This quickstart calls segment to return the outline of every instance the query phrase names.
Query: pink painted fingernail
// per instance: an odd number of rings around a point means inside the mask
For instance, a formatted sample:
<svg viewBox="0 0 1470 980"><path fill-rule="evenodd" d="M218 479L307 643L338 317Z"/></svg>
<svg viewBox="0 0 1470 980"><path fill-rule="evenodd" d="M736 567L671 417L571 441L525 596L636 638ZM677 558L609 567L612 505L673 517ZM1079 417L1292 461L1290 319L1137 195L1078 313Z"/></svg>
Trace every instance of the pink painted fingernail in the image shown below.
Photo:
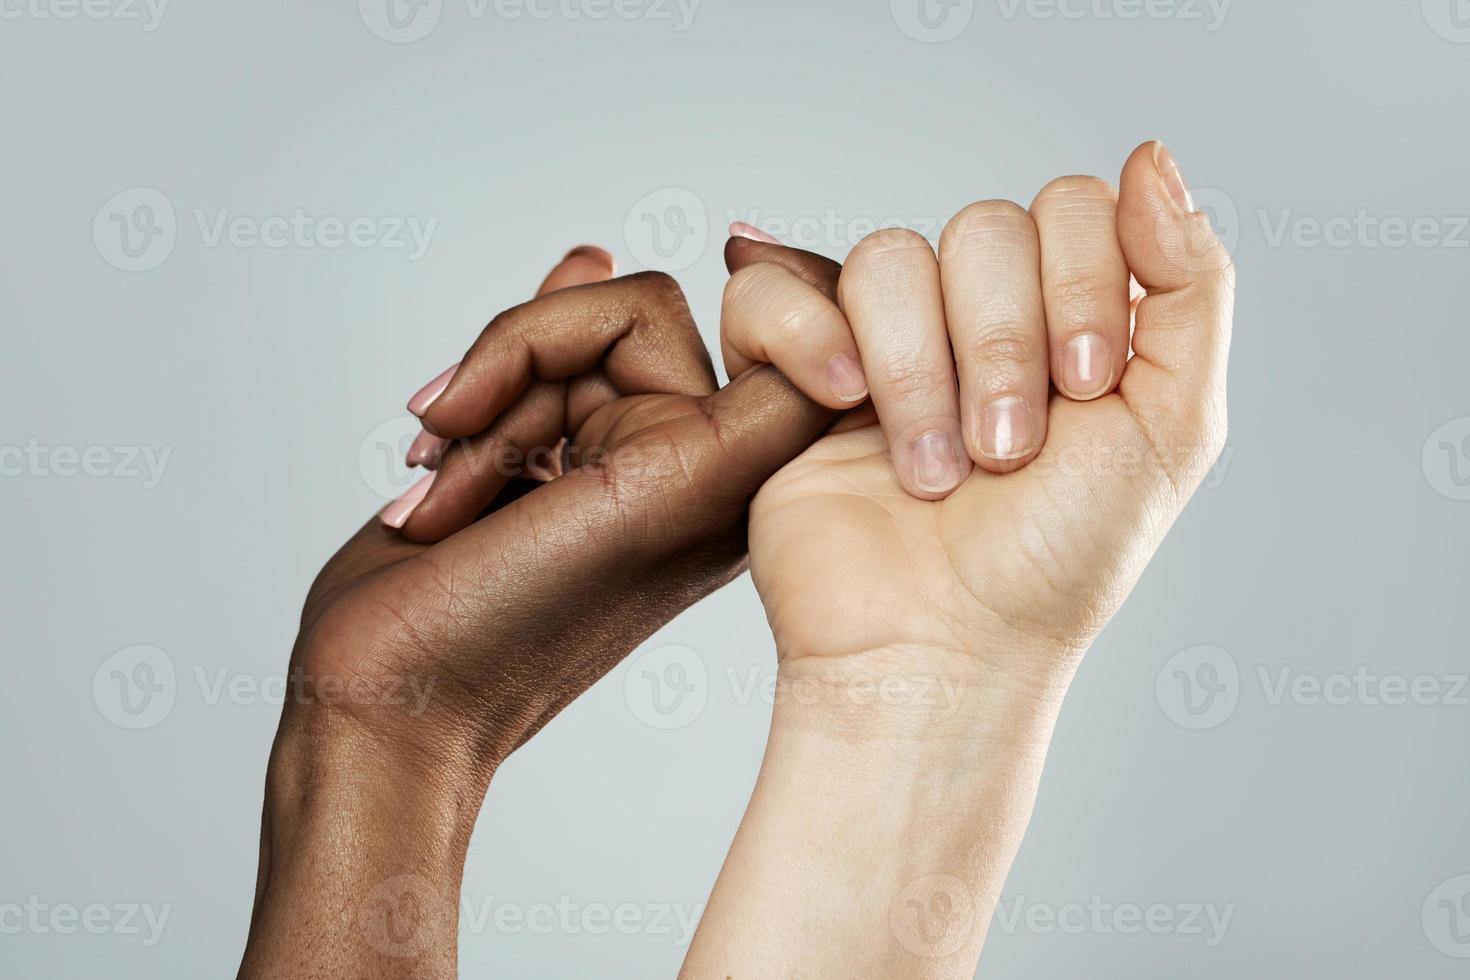
<svg viewBox="0 0 1470 980"><path fill-rule="evenodd" d="M730 225L729 232L732 237L739 237L768 244L777 245L784 244L779 240L755 226L741 221L737 221Z"/></svg>
<svg viewBox="0 0 1470 980"><path fill-rule="evenodd" d="M1095 333L1085 333L1075 337L1067 344L1062 357L1062 375L1059 386L1065 394L1076 400L1088 400L1100 396L1111 386L1113 369L1110 345L1104 337Z"/></svg>
<svg viewBox="0 0 1470 980"><path fill-rule="evenodd" d="M449 444L448 440L433 435L427 431L423 431L415 438L406 455L406 462L409 467L421 466L431 469L435 468L438 464Z"/></svg>
<svg viewBox="0 0 1470 980"><path fill-rule="evenodd" d="M400 529L405 525L413 513L425 498L438 474L435 472L428 475L419 481L396 501L383 510L380 516L381 521L388 527Z"/></svg>
<svg viewBox="0 0 1470 980"><path fill-rule="evenodd" d="M422 418L434 401L443 394L460 365L456 363L436 377L416 393L407 404L408 411L417 417Z"/></svg>

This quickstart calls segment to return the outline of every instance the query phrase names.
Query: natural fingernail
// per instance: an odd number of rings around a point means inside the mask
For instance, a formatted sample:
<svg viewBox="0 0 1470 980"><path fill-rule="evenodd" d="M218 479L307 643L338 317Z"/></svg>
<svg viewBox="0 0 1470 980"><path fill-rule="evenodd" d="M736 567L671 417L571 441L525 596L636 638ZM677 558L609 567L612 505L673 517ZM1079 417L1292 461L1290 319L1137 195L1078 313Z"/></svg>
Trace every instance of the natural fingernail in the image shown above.
<svg viewBox="0 0 1470 980"><path fill-rule="evenodd" d="M424 430L415 438L406 455L406 462L410 467L421 466L432 469L438 464L449 444L449 440L433 435Z"/></svg>
<svg viewBox="0 0 1470 980"><path fill-rule="evenodd" d="M784 244L779 240L755 226L744 222L736 221L731 224L729 232L732 237L740 237L759 242L776 245Z"/></svg>
<svg viewBox="0 0 1470 980"><path fill-rule="evenodd" d="M1035 446L1035 425L1028 403L1021 397L1009 396L994 400L985 407L981 428L981 451L988 458L995 460L1012 460L1027 456Z"/></svg>
<svg viewBox="0 0 1470 980"><path fill-rule="evenodd" d="M413 513L425 498L438 474L434 472L423 478L397 500L384 509L380 516L382 523L391 528L400 529L405 525Z"/></svg>
<svg viewBox="0 0 1470 980"><path fill-rule="evenodd" d="M869 393L868 384L860 363L856 357L844 352L833 356L829 361L827 367L827 376L830 388L837 399L847 402L858 402L866 398Z"/></svg>
<svg viewBox="0 0 1470 980"><path fill-rule="evenodd" d="M1112 380L1112 357L1108 341L1100 335L1093 333L1084 333L1073 338L1066 346L1062 360L1062 386L1065 393L1073 399L1085 400L1101 396L1109 387Z"/></svg>
<svg viewBox="0 0 1470 980"><path fill-rule="evenodd" d="M1191 193L1173 154L1163 143L1157 143L1155 153L1156 166L1168 191L1178 207L1186 213L1193 213L1195 209Z"/></svg>
<svg viewBox="0 0 1470 980"><path fill-rule="evenodd" d="M917 439L913 448L913 468L915 484L923 491L931 493L945 493L955 488L963 478L964 471L960 464L955 442L948 433L936 430L924 434Z"/></svg>
<svg viewBox="0 0 1470 980"><path fill-rule="evenodd" d="M441 396L449 384L460 364L456 363L436 377L416 393L410 400L407 407L411 414L422 418L434 401Z"/></svg>

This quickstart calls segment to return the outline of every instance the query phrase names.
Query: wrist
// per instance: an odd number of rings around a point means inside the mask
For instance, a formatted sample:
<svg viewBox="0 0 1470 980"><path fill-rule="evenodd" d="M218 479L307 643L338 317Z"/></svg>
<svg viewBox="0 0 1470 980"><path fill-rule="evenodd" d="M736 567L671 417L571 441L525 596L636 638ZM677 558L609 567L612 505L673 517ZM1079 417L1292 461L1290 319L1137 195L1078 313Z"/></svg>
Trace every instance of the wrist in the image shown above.
<svg viewBox="0 0 1470 980"><path fill-rule="evenodd" d="M986 746L1018 748L1048 740L1081 656L1081 651L1026 648L984 654L929 645L898 645L839 656L780 656L774 724L829 735L860 750L866 742L903 741L929 760L949 753L961 759Z"/></svg>
<svg viewBox="0 0 1470 980"><path fill-rule="evenodd" d="M770 737L756 790L718 884L686 968L686 976L725 975L741 968L755 975L868 975L933 978L972 977L991 915L1031 814L1051 733L1073 671L1062 658L1043 668L1030 659L977 658L947 650L906 646L841 657L786 657L781 665ZM771 937L823 935L823 945L772 942ZM762 895L758 909L740 898ZM830 962L834 948L843 950L841 963ZM767 882L780 878L783 888L773 892Z"/></svg>
<svg viewBox="0 0 1470 980"><path fill-rule="evenodd" d="M358 726L357 722L332 712L287 710L268 767L256 904L242 976L276 976L286 963L312 962L327 975L453 977L464 857L489 780L452 773Z"/></svg>

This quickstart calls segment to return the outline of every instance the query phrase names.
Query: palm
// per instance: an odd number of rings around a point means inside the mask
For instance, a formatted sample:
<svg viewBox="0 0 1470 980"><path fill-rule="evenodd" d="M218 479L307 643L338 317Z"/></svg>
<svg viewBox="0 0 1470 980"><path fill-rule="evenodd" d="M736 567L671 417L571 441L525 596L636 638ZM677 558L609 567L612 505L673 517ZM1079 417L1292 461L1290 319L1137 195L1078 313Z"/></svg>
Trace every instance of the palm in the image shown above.
<svg viewBox="0 0 1470 980"><path fill-rule="evenodd" d="M960 489L943 502L927 502L907 495L895 479L881 430L875 424L829 436L782 470L755 499L751 524L751 566L783 656L844 655L914 646L972 652L987 644L1035 640L1045 647L1084 645L1114 610L1152 549L1140 543L1164 528L1143 526L1157 496L1171 485L1155 467L1119 465L1119 456L1096 447L1131 447L1141 455L1149 448L1144 431L1119 395L1086 406L1054 398L1052 431L1044 453L1027 469L1001 477L977 469Z"/></svg>

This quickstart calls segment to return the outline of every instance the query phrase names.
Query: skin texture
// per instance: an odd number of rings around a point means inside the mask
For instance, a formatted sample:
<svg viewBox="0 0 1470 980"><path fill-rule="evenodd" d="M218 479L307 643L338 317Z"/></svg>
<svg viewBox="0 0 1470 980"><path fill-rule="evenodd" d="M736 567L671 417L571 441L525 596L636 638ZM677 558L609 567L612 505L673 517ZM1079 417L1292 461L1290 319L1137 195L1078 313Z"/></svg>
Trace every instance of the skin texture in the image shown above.
<svg viewBox="0 0 1470 980"><path fill-rule="evenodd" d="M424 419L448 445L429 493L398 532L373 519L330 560L309 592L291 664L292 687L268 770L257 901L241 977L449 977L455 972L458 889L470 832L497 764L672 616L744 570L748 502L767 478L820 435L832 419L768 367L720 390L678 287L666 275L644 274L606 282L612 263L589 267L574 252L543 288L566 287L492 320ZM581 466L546 484L533 483L475 456L497 446L554 446L564 438Z"/></svg>
<svg viewBox="0 0 1470 980"><path fill-rule="evenodd" d="M937 254L921 236L901 229L871 235L848 257L845 276L827 294L771 261L737 267L727 289L721 347L732 378L758 363L776 364L806 393L829 408L848 408L870 394L901 486L918 499L943 500L966 478L972 464L993 473L1011 473L1035 460L1047 438L1051 392L1071 401L1093 401L1115 390L1126 364L1130 331L1130 279L1116 223L1117 194L1104 180L1076 176L1056 179L1041 190L1029 210L1008 201L980 201L961 210L945 228ZM939 435L947 445L930 466L921 466L917 449Z"/></svg>
<svg viewBox="0 0 1470 980"><path fill-rule="evenodd" d="M1129 157L1112 214L1096 211L1111 196L1090 180L1071 180L1042 194L1041 213L1056 209L1056 194L1078 203L1077 240L1054 239L1052 257L1073 250L1108 280L1095 283L1113 332L1133 275L1148 293L1137 306L1132 358L1105 395L1087 400L1051 395L1047 442L1027 467L1001 475L976 468L942 500L908 494L889 461L890 428L860 412L777 474L758 495L751 516L752 573L777 641L781 680L770 742L756 791L686 962L687 977L971 977L990 916L1030 814L1056 714L1079 659L1128 594L1163 537L1223 447L1226 428L1225 379L1234 292L1233 266L1203 215L1190 211L1170 158L1159 144L1146 144ZM935 298L920 247L904 233L881 232L862 245L826 294L840 299L848 320L925 329L923 318L891 319L910 291L924 294L921 306L986 306L987 297ZM963 216L977 265L998 270L1014 259L1026 224L1016 206L987 203ZM984 288L1007 297L1046 295L1046 236L1037 267L1029 261L995 272ZM742 241L732 263L768 262L787 268L806 260L770 245ZM1115 228L1118 264L1095 241L1099 228ZM972 223L999 217L1010 231L978 233Z"/></svg>

